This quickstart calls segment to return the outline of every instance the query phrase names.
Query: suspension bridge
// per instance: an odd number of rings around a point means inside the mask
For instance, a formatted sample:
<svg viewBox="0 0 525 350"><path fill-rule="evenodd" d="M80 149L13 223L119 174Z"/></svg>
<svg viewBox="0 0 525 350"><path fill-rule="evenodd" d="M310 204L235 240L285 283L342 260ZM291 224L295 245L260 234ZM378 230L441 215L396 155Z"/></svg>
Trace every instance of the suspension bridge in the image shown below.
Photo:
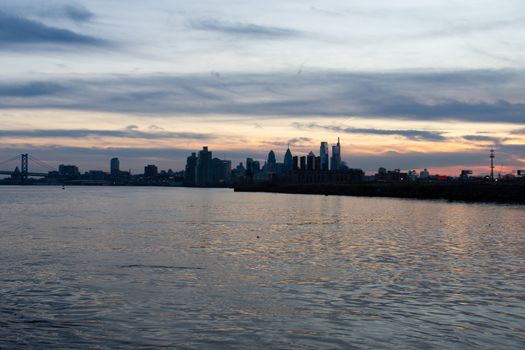
<svg viewBox="0 0 525 350"><path fill-rule="evenodd" d="M0 162L0 169L7 168L11 165L15 165L14 170L0 170L0 175L9 175L13 178L18 178L23 182L30 177L45 177L49 175L49 172L56 172L57 169L40 160L35 157L25 153L26 154L21 154L7 160ZM34 171L30 171L29 169L30 161L32 166L34 165L40 170L46 170L47 172Z"/></svg>

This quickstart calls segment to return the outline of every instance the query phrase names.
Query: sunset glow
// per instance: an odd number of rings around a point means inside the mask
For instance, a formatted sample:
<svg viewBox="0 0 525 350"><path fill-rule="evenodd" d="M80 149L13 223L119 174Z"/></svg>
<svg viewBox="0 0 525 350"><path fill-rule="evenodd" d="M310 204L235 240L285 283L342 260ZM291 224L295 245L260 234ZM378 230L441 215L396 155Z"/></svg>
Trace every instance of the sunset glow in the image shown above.
<svg viewBox="0 0 525 350"><path fill-rule="evenodd" d="M182 169L187 155L205 146L237 163L250 156L263 162L272 148L281 162L288 143L295 154L318 153L320 141L335 142L340 136L344 159L349 166L371 172L380 168L423 169L455 175L462 169L471 169L480 174L488 173L488 150L495 147L497 168L505 173L525 167L525 124L523 24L519 17L524 9L522 1L501 1L495 9L490 1L409 1L394 5L388 1L361 2L333 1L306 3L299 1L268 1L263 4L236 3L226 6L216 1L184 2L158 1L151 7L140 1L118 2L96 1L74 3L57 0L45 5L27 1L2 0L1 20L12 25L1 29L0 126L1 160L25 151L53 164L73 163L85 170L93 168L106 170L110 157L120 157L123 167L137 170L153 160L162 168Z"/></svg>

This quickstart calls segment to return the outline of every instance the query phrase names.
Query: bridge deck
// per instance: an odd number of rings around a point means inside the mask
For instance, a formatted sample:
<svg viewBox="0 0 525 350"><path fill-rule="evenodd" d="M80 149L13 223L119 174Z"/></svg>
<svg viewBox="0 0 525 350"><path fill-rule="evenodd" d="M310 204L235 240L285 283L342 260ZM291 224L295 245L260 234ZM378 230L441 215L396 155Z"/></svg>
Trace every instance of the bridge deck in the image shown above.
<svg viewBox="0 0 525 350"><path fill-rule="evenodd" d="M40 173L32 172L28 172L28 176L43 177L48 176L48 174L46 173ZM13 171L0 171L0 175L12 175L13 173Z"/></svg>

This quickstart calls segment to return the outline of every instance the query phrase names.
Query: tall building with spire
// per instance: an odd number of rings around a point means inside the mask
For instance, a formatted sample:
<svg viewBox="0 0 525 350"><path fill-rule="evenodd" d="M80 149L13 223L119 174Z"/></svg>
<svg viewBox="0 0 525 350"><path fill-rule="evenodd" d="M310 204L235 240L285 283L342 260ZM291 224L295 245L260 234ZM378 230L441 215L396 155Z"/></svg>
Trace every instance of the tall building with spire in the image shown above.
<svg viewBox="0 0 525 350"><path fill-rule="evenodd" d="M288 144L288 147L284 157L283 171L286 173L287 172L293 170L293 157Z"/></svg>
<svg viewBox="0 0 525 350"><path fill-rule="evenodd" d="M329 152L328 143L323 141L320 145L320 170L324 170L325 171L329 170Z"/></svg>
<svg viewBox="0 0 525 350"><path fill-rule="evenodd" d="M271 150L268 155L266 163L265 171L271 173L275 173L277 169L277 165L276 158L275 154L273 150Z"/></svg>
<svg viewBox="0 0 525 350"><path fill-rule="evenodd" d="M332 155L330 165L330 170L338 170L341 166L341 147L339 138L338 136L338 140L337 144L332 146Z"/></svg>

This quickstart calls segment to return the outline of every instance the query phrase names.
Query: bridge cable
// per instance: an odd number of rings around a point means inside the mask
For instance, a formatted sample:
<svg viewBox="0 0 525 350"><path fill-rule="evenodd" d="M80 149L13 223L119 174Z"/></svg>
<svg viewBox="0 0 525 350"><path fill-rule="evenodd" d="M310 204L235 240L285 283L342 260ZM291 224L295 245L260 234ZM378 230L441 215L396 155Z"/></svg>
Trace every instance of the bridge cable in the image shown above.
<svg viewBox="0 0 525 350"><path fill-rule="evenodd" d="M29 159L42 167L43 167L50 171L56 171L56 168L49 165L43 161L40 160L33 156L29 155L28 154Z"/></svg>
<svg viewBox="0 0 525 350"><path fill-rule="evenodd" d="M18 155L10 159L0 162L0 166L13 161L16 160L20 159L20 155Z"/></svg>

